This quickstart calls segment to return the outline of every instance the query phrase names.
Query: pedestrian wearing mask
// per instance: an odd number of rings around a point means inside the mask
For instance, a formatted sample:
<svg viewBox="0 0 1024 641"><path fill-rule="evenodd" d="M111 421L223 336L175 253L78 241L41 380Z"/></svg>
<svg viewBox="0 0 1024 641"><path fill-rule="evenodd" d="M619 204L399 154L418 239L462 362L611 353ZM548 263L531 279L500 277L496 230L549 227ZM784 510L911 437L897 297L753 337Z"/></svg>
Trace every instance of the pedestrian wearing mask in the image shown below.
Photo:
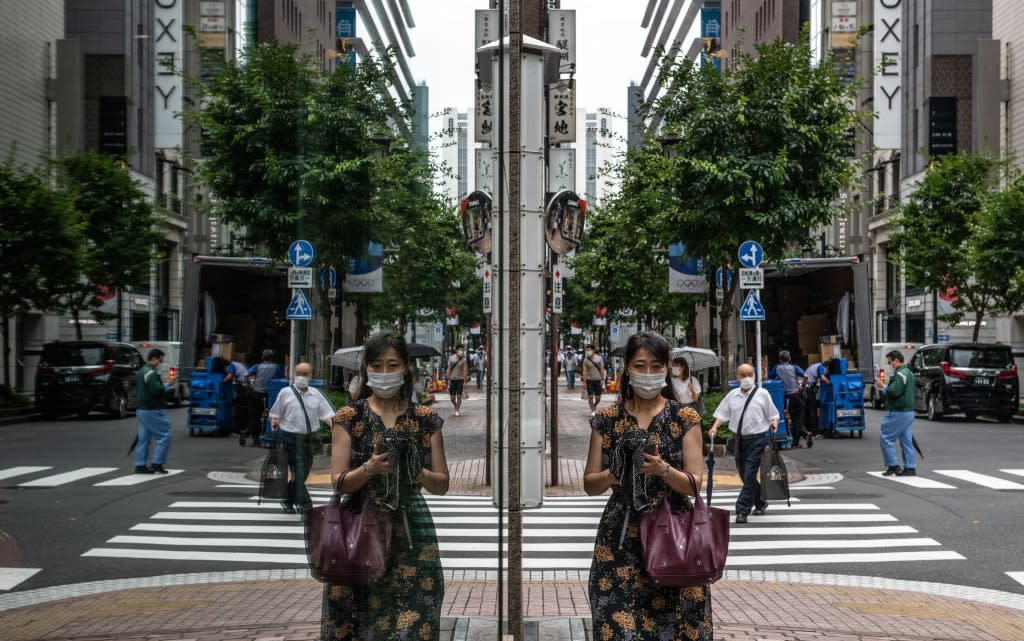
<svg viewBox="0 0 1024 641"><path fill-rule="evenodd" d="M699 380L695 377L691 376L689 364L685 357L680 357L673 360L671 369L672 381L672 387L676 399L686 407L691 407L699 414L703 414L703 404L701 400L702 391Z"/></svg>
<svg viewBox="0 0 1024 641"><path fill-rule="evenodd" d="M247 374L252 377L249 396L248 418L249 435L252 440L252 446L261 447L260 434L263 427L262 420L264 411L267 407L268 394L270 381L275 378L284 378L284 372L282 366L274 363L274 354L272 350L266 348L261 355L261 362L251 367ZM239 434L239 445L245 446L245 434Z"/></svg>
<svg viewBox="0 0 1024 641"><path fill-rule="evenodd" d="M586 346L583 363L584 375L586 387L586 393L591 412L591 417L595 416L597 407L600 402L603 391L606 374L603 360L596 352L594 345L590 344Z"/></svg>
<svg viewBox="0 0 1024 641"><path fill-rule="evenodd" d="M460 416L460 411L464 390L464 384L468 374L468 364L465 355L463 345L456 345L455 352L449 359L446 374L446 378L448 382L450 399L454 408L454 412L455 416Z"/></svg>
<svg viewBox="0 0 1024 641"><path fill-rule="evenodd" d="M885 381L876 377L875 382L885 400L886 415L882 419L880 431L880 442L886 468L882 475L912 476L916 475L916 455L913 443L912 425L915 415L913 406L916 383L915 374L904 364L902 352L893 350L886 354L887 364L894 374ZM903 467L898 464L895 444L898 440L902 451Z"/></svg>
<svg viewBox="0 0 1024 641"><path fill-rule="evenodd" d="M164 358L164 351L155 348L148 351L146 364L137 371L135 380L136 388L138 432L135 461L135 474L169 473L164 467L168 454L171 439L169 419L164 411L165 404L165 389L158 370ZM151 439L156 443L151 465L147 465L147 458L149 454L149 446Z"/></svg>
<svg viewBox="0 0 1024 641"><path fill-rule="evenodd" d="M271 427L282 440L292 478L288 484L288 498L281 500L281 507L287 513L304 512L312 507L312 502L305 485L311 469L318 439L315 434L321 422L331 427L335 410L319 390L309 386L312 370L310 363L298 363L294 369L295 375L291 386L280 390L269 413Z"/></svg>
<svg viewBox="0 0 1024 641"><path fill-rule="evenodd" d="M742 364L737 369L736 376L739 386L728 393L719 404L714 413L715 421L708 433L713 443L719 426L726 421L738 441L736 448L736 467L743 483L735 508L735 523L747 523L749 514L762 515L768 508L767 502L760 502L760 487L758 476L762 453L768 441L770 431L773 435L779 423L779 414L768 391L755 385L754 370L750 364Z"/></svg>
<svg viewBox="0 0 1024 641"><path fill-rule="evenodd" d="M384 576L365 588L325 585L320 638L344 641L389 641L400 640L438 641L444 589L444 581L435 526L421 489L440 496L448 493L449 477L441 429L444 422L432 408L406 400L412 381L407 343L401 336L384 333L372 336L365 344L361 375L365 383L359 398L339 410L335 416L332 443L332 478L335 483L344 474L340 490L344 494L363 492L375 507L391 516L394 535Z"/></svg>
<svg viewBox="0 0 1024 641"><path fill-rule="evenodd" d="M787 350L781 350L779 354L779 363L768 371L768 378L782 381L786 406L788 413L789 427L793 442L791 446L794 450L801 448L800 440L805 436L804 423L804 400L803 387L806 377L804 370L791 362L791 353ZM813 438L807 433L807 447L813 447Z"/></svg>
<svg viewBox="0 0 1024 641"><path fill-rule="evenodd" d="M685 508L694 491L684 470L693 476L698 490L703 483L702 439L699 415L691 408L685 408L674 399L669 376L670 349L667 341L657 333L645 332L632 336L626 344L622 388L623 401L602 409L591 420L592 431L583 484L588 495L599 495L612 490L598 527L589 584L593 638L642 641L677 639L708 641L714 639L710 587L661 587L646 575L638 526L641 514L661 504L667 496L675 509Z"/></svg>

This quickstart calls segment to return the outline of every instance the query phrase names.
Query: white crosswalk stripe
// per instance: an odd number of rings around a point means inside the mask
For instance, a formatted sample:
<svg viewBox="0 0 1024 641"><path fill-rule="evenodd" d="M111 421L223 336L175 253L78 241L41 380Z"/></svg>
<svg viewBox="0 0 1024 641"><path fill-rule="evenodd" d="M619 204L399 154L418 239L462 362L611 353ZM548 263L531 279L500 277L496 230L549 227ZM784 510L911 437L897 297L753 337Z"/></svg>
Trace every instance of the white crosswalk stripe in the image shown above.
<svg viewBox="0 0 1024 641"><path fill-rule="evenodd" d="M996 490L1006 490L1019 491L1024 490L1024 483L999 477L992 474L986 474L964 469L932 470L924 470L918 469L916 476L885 476L881 471L870 471L866 473L880 479L894 482L920 489L938 489L943 490L964 489L964 483ZM1024 469L999 469L1001 473L1017 476L1024 476ZM961 485L953 485L930 477L932 474L961 482Z"/></svg>
<svg viewBox="0 0 1024 641"><path fill-rule="evenodd" d="M102 481L91 483L97 477L118 472L120 468L112 467L80 467L20 482L17 487L36 488L51 488L65 486L84 481L89 482L96 487L115 487L134 486L142 483L156 481L174 476L183 473L185 469L168 469L166 474L124 474ZM53 466L37 466L23 465L0 469L0 480L31 476L52 470Z"/></svg>
<svg viewBox="0 0 1024 641"><path fill-rule="evenodd" d="M995 477L990 475L973 472L969 470L958 469L954 470L935 470L935 473L997 490L1024 490L1024 484Z"/></svg>
<svg viewBox="0 0 1024 641"><path fill-rule="evenodd" d="M0 567L0 591L6 591L11 590L21 583L29 579L42 570L39 568L16 568Z"/></svg>
<svg viewBox="0 0 1024 641"><path fill-rule="evenodd" d="M1023 585L1024 585L1024 570L1019 572L1006 572L1007 575L1012 579Z"/></svg>
<svg viewBox="0 0 1024 641"><path fill-rule="evenodd" d="M915 562L963 560L962 556L870 503L834 500L796 486L791 505L775 501L764 516L751 516L748 525L732 525L728 567L759 568L823 564L860 564L872 562ZM180 562L305 566L303 527L297 516L281 513L275 501L257 504L257 496L221 500L179 501L85 553L84 557L161 560ZM524 511L523 570L558 570L586 572L590 569L597 527L608 496L547 496L541 509ZM443 567L448 570L496 570L498 563L498 514L488 496L425 496L436 526ZM732 510L737 491L724 491L715 495L715 505ZM312 490L313 503L321 505L330 499L330 491Z"/></svg>

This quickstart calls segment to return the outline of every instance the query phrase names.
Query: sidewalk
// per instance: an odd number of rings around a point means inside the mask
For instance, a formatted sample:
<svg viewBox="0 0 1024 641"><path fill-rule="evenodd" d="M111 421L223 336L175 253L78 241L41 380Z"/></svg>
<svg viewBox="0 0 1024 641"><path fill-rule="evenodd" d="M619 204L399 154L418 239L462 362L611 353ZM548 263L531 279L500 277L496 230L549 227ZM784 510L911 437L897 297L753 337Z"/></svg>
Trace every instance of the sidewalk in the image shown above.
<svg viewBox="0 0 1024 641"><path fill-rule="evenodd" d="M0 641L293 641L318 639L322 586L298 571L272 570L172 575L0 594ZM728 570L725 579L712 587L716 639L732 641L913 641L936 640L1021 641L1024 637L1024 595L940 584L897 581L858 576L816 575L807 573ZM591 641L590 618L586 580L566 580L556 572L544 572L555 576L523 582L523 602L527 641ZM446 580L441 641L499 641L495 621L497 597L495 581ZM466 460L451 464L453 494L482 494L490 491L483 483L483 460ZM560 488L549 488L551 494L581 494L582 460L560 459ZM587 433L589 412L568 402L559 415L562 433ZM738 487L730 458L719 458L715 472L715 488ZM313 482L329 483L327 459L319 460ZM463 416L483 415L483 403L465 405ZM441 401L436 407L448 419L450 404Z"/></svg>

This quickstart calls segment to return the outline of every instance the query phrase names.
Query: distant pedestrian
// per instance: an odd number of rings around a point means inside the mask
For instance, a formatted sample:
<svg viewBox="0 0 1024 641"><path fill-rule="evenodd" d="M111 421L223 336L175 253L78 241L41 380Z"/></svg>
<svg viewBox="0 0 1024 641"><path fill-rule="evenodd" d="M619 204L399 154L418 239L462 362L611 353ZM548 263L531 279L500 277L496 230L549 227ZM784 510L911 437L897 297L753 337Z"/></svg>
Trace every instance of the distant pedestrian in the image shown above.
<svg viewBox="0 0 1024 641"><path fill-rule="evenodd" d="M574 389L576 366L576 361L577 357L573 349L569 347L566 352L564 366L566 374L567 385L568 389Z"/></svg>
<svg viewBox="0 0 1024 641"><path fill-rule="evenodd" d="M313 370L308 362L295 365L293 383L279 392L269 414L272 430L282 432L278 435L282 439L292 479L288 482L288 498L281 500L281 507L286 513L304 512L312 507L312 502L305 485L312 466L315 453L314 448L317 438L315 434L322 422L331 428L335 410L319 390L309 385Z"/></svg>
<svg viewBox="0 0 1024 641"><path fill-rule="evenodd" d="M261 447L260 434L262 430L262 420L267 404L269 385L272 379L284 377L283 366L274 363L274 354L272 350L266 348L261 355L262 361L249 369L248 374L252 379L249 397L248 415L249 433L254 447ZM244 434L239 434L239 444L244 447L246 438Z"/></svg>
<svg viewBox="0 0 1024 641"><path fill-rule="evenodd" d="M913 443L914 398L916 383L915 375L904 363L902 352L893 350L886 354L887 362L894 374L885 382L880 378L875 378L875 384L885 400L886 413L881 422L880 441L884 462L887 468L882 475L916 476L916 455ZM902 468L898 464L895 444L899 440L903 463Z"/></svg>
<svg viewBox="0 0 1024 641"><path fill-rule="evenodd" d="M606 376L606 371L603 359L597 354L593 344L587 344L585 351L585 356L583 361L584 377L586 385L586 391L592 418L596 413L597 407L600 402L604 389L604 383Z"/></svg>
<svg viewBox="0 0 1024 641"><path fill-rule="evenodd" d="M468 365L463 345L456 345L455 352L449 359L446 374L446 378L448 382L450 399L455 409L454 412L455 416L460 416L460 410L463 397L465 380L468 376Z"/></svg>
<svg viewBox="0 0 1024 641"><path fill-rule="evenodd" d="M233 411L233 420L232 431L243 436L248 426L248 406L249 400L248 395L249 391L248 370L242 361L233 360L227 368L232 377L233 391L232 405Z"/></svg>
<svg viewBox="0 0 1024 641"><path fill-rule="evenodd" d="M698 379L691 375L689 362L685 357L681 356L672 361L671 373L672 377L672 386L676 399L686 407L693 408L699 414L703 414L703 405L701 401L702 390Z"/></svg>
<svg viewBox="0 0 1024 641"><path fill-rule="evenodd" d="M743 483L735 508L735 523L747 523L749 514L762 515L768 507L767 502L761 502L758 475L762 453L768 442L769 431L774 434L778 426L779 415L770 394L763 388L755 386L753 365L744 363L737 368L736 376L739 386L728 393L722 400L714 412L715 421L709 431L710 438L713 443L718 427L726 421L736 440L736 467Z"/></svg>
<svg viewBox="0 0 1024 641"><path fill-rule="evenodd" d="M478 389L482 389L486 370L487 361L486 350L481 346L477 351L475 359L476 379L476 385Z"/></svg>
<svg viewBox="0 0 1024 641"><path fill-rule="evenodd" d="M669 381L669 343L655 332L645 332L631 336L626 345L622 387L623 402L605 407L591 420L591 436L584 476L584 489L590 496L611 493L598 526L589 581L593 639L648 641L670 640L709 641L714 638L710 586L664 587L652 581L645 571L639 529L640 515L667 499L676 510L688 504L694 493L686 472L693 476L698 493L703 483L704 469L700 418L692 408L683 408L673 397Z"/></svg>
<svg viewBox="0 0 1024 641"><path fill-rule="evenodd" d="M137 407L136 414L138 425L138 439L135 455L135 472L143 474L166 474L165 465L171 440L169 419L164 411L165 403L165 389L158 370L165 354L162 350L155 348L147 353L147 362L137 371L135 380ZM150 440L155 440L155 448L151 465L147 465Z"/></svg>
<svg viewBox="0 0 1024 641"><path fill-rule="evenodd" d="M785 407L788 412L787 423L793 441L791 447L795 449L801 448L800 441L805 435L804 426L804 399L803 388L806 377L804 370L791 362L791 353L787 350L780 350L779 355L779 363L768 371L768 378L781 381L783 385ZM813 447L813 439L808 433L807 438L807 447Z"/></svg>

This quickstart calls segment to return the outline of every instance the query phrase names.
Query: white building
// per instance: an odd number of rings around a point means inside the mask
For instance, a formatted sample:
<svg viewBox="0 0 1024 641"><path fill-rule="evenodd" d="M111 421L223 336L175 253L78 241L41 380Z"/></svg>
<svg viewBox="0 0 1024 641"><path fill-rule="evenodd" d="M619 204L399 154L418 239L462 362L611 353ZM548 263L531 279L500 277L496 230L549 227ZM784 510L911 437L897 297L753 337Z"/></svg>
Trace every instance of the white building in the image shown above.
<svg viewBox="0 0 1024 641"><path fill-rule="evenodd" d="M435 147L438 160L440 164L439 188L453 208L457 207L460 200L469 193L471 183L468 161L470 149L468 112L454 107L447 107L441 113L441 128L438 132Z"/></svg>

